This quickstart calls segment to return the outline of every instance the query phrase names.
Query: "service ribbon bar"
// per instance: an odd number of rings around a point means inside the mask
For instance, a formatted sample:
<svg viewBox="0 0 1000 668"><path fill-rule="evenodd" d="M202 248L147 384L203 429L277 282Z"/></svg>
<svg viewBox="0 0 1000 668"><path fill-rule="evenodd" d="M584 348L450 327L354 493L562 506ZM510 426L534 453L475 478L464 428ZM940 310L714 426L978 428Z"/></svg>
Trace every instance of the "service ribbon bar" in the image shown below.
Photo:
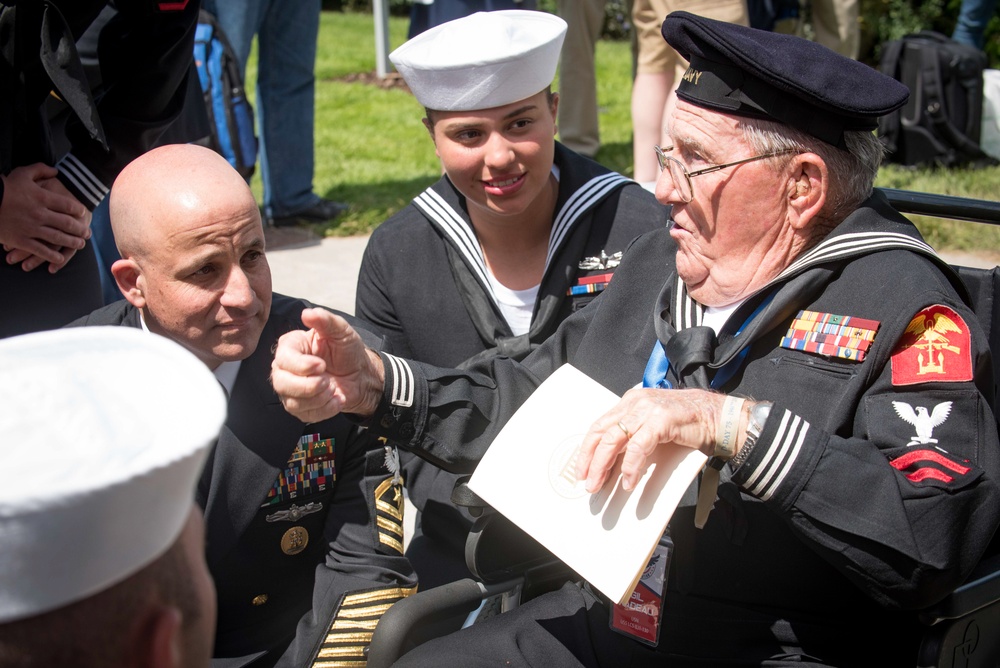
<svg viewBox="0 0 1000 668"><path fill-rule="evenodd" d="M788 331L781 341L781 347L859 362L863 360L873 341L880 324L878 321L851 316L846 316L803 310L794 319Z"/></svg>

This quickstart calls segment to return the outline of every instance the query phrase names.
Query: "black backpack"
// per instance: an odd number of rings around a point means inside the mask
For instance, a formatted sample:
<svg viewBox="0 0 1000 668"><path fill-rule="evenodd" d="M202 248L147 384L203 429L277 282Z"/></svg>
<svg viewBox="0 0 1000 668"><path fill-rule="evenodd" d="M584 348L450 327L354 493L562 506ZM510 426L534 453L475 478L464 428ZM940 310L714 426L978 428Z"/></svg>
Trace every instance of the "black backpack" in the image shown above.
<svg viewBox="0 0 1000 668"><path fill-rule="evenodd" d="M243 83L243 75L236 55L213 15L201 9L195 37L194 58L212 132L209 146L224 156L241 175L249 181L254 171L258 148L257 138L255 134L253 110L246 96Z"/></svg>
<svg viewBox="0 0 1000 668"><path fill-rule="evenodd" d="M988 66L985 54L974 47L959 43L933 31L922 31L885 44L879 67L881 72L905 84L910 89L910 97L903 108L880 118L878 133L889 154L890 162L911 166L935 166L950 167L964 165L979 166L998 163L980 149L980 140L983 100L983 70Z"/></svg>

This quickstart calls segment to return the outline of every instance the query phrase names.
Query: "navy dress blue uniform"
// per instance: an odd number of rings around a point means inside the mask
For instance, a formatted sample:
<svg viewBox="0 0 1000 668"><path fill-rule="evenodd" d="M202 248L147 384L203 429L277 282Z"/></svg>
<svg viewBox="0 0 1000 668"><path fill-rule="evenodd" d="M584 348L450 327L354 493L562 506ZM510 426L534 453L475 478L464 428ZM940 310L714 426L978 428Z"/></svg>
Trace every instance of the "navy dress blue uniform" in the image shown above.
<svg viewBox="0 0 1000 668"><path fill-rule="evenodd" d="M229 401L228 417L199 482L196 500L205 510L207 561L217 589L218 617L213 666L364 665L364 649L381 614L391 603L415 591L416 580L402 550L402 485L394 448L387 448L341 417L307 425L286 413L268 381L273 347L282 333L301 327L300 312L313 304L274 293L269 319L254 353L242 362ZM122 299L75 322L73 326L113 325L141 327L139 311ZM365 333L367 343L378 346L379 338Z"/></svg>
<svg viewBox="0 0 1000 668"><path fill-rule="evenodd" d="M667 226L667 210L636 183L556 143L554 163L559 175L559 187L547 266L540 284L528 333L516 337L497 307L478 246L463 197L446 175L374 231L365 250L359 275L355 313L385 333L394 354L440 366L465 365L500 354L520 360L553 333L561 321L593 300L611 279L625 246L642 233ZM467 511L449 503L457 477L407 453L402 453L408 496L420 511L419 524L407 552L425 588L469 576L464 561L464 541L473 520Z"/></svg>
<svg viewBox="0 0 1000 668"><path fill-rule="evenodd" d="M683 665L701 658L709 665L756 665L785 651L834 665L913 665L917 622L912 610L946 595L978 560L996 527L1000 449L989 400L993 393L989 349L975 316L962 300L958 280L880 196L875 196L815 250L800 268L770 284L775 296L739 338L728 325L710 351L684 344L706 328L698 326L702 308L687 297L670 260L677 249L666 231L648 233L628 250L612 284L591 306L567 319L553 337L520 364L501 357L465 373L394 359L412 389L412 408L383 403L371 427L455 470L470 470L510 414L553 371L567 361L620 395L640 382L655 343L661 340L676 360L685 352L694 363L669 379L679 387L694 373L712 374L746 349L746 359L720 391L775 402L757 446L737 471L724 466L717 505L702 531L693 529L696 488L690 489L670 525L675 545L659 651L609 632L606 604L588 589L572 586L485 623L456 646L428 643L410 665L478 665L462 649L478 648L484 656L537 665L567 665L574 647L582 665L661 665L666 652ZM941 306L958 316L960 356L974 372L972 379L894 385L893 364L918 313ZM862 362L797 349L783 343L800 312L849 316L880 325ZM950 402L950 415L932 431L945 455L932 446L925 460L911 454L916 427L898 414L895 403L930 410ZM761 301L749 301L729 321L742 323ZM591 612L584 629L567 621L585 607ZM870 664L855 655L860 647L874 647ZM457 403L468 407L459 420L453 409ZM863 234L867 242L857 247L851 234ZM628 663L622 652L651 663Z"/></svg>
<svg viewBox="0 0 1000 668"><path fill-rule="evenodd" d="M183 108L199 6L198 1L164 2L153 0L117 0L117 15L105 25L99 38L101 76L106 91L95 100L74 43L107 6L107 0L33 0L0 6L0 110L0 174L6 175L19 166L41 163L58 167L60 181L91 211L107 193L117 174L132 160L153 146L163 131L174 122ZM103 304L97 260L90 242L58 272L50 275L45 265L27 273L18 265L0 264L0 309L6 314L0 322L0 337L61 326ZM52 119L68 107L70 118L64 127L52 128Z"/></svg>
<svg viewBox="0 0 1000 668"><path fill-rule="evenodd" d="M1000 465L991 352L962 282L878 192L873 194L738 305L719 330L702 325L706 309L691 298L676 269L677 244L668 231L651 231L629 246L610 286L587 308L576 313L522 363L501 356L467 370L442 369L381 354L388 372L382 402L370 420L372 430L456 471L470 471L510 415L548 375L568 362L620 395L645 380L647 386L713 388L727 394L773 403L758 438L721 469L715 508L701 531L694 528L697 484L687 491L670 523L675 552L670 565L659 644L655 649L610 631L608 604L585 583L568 585L487 622L420 646L398 666L574 665L595 666L779 665L912 666L915 660L919 609L940 600L964 579L983 554L1000 523ZM664 21L663 36L693 64L677 94L692 106L785 123L833 146L845 147L849 131L871 132L878 116L905 103L906 90L885 76L805 40L736 26L677 11Z"/></svg>

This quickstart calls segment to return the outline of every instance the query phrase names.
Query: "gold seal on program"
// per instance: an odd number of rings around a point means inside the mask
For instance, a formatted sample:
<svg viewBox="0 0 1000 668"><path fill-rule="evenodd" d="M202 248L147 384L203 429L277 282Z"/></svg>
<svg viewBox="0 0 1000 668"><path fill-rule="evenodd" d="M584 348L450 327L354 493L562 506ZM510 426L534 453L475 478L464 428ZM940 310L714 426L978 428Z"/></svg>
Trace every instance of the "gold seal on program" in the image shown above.
<svg viewBox="0 0 1000 668"><path fill-rule="evenodd" d="M281 542L281 548L284 553L288 555L294 555L303 551L308 544L309 540L308 531L301 526L296 526L287 530L282 537Z"/></svg>
<svg viewBox="0 0 1000 668"><path fill-rule="evenodd" d="M550 458L548 468L548 477L554 491L562 497L570 499L582 497L587 494L583 481L578 480L576 474L576 465L579 449L583 439L583 434L577 434L566 439L555 448Z"/></svg>

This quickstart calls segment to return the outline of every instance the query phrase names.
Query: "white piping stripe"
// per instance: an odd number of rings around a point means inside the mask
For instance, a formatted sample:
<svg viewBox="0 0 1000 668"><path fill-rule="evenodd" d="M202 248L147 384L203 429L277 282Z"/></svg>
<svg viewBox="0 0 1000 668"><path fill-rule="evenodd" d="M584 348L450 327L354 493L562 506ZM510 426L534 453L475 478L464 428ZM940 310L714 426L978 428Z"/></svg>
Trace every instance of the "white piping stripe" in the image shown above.
<svg viewBox="0 0 1000 668"><path fill-rule="evenodd" d="M473 264L485 266L480 246L472 230L456 211L433 190L428 190L418 196L417 203L422 206L427 214L440 224L464 254Z"/></svg>
<svg viewBox="0 0 1000 668"><path fill-rule="evenodd" d="M936 255L930 248L915 239L905 239L891 240L884 239L880 240L859 240L851 241L845 240L840 244L823 249L819 252L814 253L789 267L783 274L796 270L799 266L811 264L842 256L846 254L853 254L859 251L900 248L915 250Z"/></svg>
<svg viewBox="0 0 1000 668"><path fill-rule="evenodd" d="M700 326L702 322L703 312L702 306L688 294L683 282L678 282L679 287L676 291L675 308L675 313L680 314L674 327L679 331L696 326Z"/></svg>
<svg viewBox="0 0 1000 668"><path fill-rule="evenodd" d="M787 268L780 274L777 280L806 266L838 257L846 253L855 253L859 250L869 249L874 250L882 248L900 248L915 249L936 257L935 251L927 244L911 237L895 233L851 233L823 242Z"/></svg>
<svg viewBox="0 0 1000 668"><path fill-rule="evenodd" d="M414 203L429 217L438 223L443 231L451 238L474 271L485 289L495 303L499 303L494 293L480 244L468 222L432 188L428 188L414 199ZM593 202L600 201L607 193L622 183L631 181L620 174L610 172L589 180L571 196L557 215L550 236L544 272L548 270L549 264L567 235L583 213L589 209Z"/></svg>
<svg viewBox="0 0 1000 668"><path fill-rule="evenodd" d="M395 406L408 407L412 406L414 397L414 383L412 371L406 361L392 355L386 354L386 358L389 360L392 374L392 385L391 404Z"/></svg>
<svg viewBox="0 0 1000 668"><path fill-rule="evenodd" d="M603 199L607 193L630 180L618 174L612 172L591 179L574 193L556 216L550 236L545 266L545 271L568 233L583 214L595 203Z"/></svg>
<svg viewBox="0 0 1000 668"><path fill-rule="evenodd" d="M427 189L417 197L414 201L426 214L440 225L442 229L453 241L477 275L483 286L493 297L486 266L479 243L474 234L464 219L433 190Z"/></svg>
<svg viewBox="0 0 1000 668"><path fill-rule="evenodd" d="M683 312L682 308L683 300L682 292L684 291L683 283L678 280L676 284L677 286L675 290L675 303L673 308L673 312L675 315L675 322L674 324L675 330L680 331L683 327Z"/></svg>

